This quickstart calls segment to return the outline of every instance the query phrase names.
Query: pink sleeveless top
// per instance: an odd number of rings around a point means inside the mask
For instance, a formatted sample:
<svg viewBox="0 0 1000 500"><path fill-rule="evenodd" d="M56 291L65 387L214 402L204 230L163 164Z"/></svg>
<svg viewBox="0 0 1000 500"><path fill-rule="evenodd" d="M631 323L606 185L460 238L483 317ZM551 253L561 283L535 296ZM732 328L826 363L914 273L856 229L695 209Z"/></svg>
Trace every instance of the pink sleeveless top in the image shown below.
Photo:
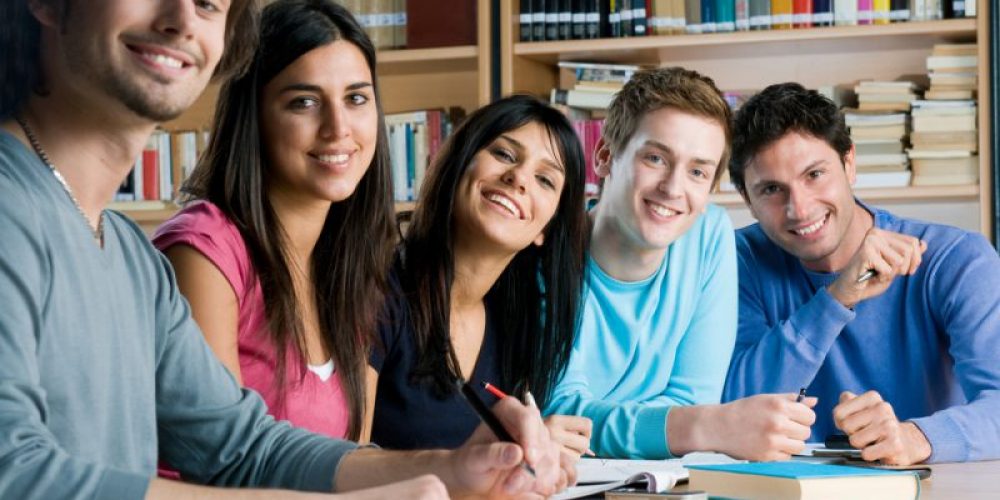
<svg viewBox="0 0 1000 500"><path fill-rule="evenodd" d="M274 382L276 370L276 354L271 340L268 336L264 302L259 282L255 274L243 239L235 225L211 202L199 201L190 204L158 228L153 237L154 246L163 251L177 244L188 245L202 254L218 268L231 285L236 295L239 309L238 326L238 342L239 362L244 386L260 393L273 416L279 420L286 420L295 426L336 438L345 438L350 414L337 371L325 381L313 372L306 369L305 378L300 377L300 361L290 355L286 363L284 404L279 407Z"/></svg>

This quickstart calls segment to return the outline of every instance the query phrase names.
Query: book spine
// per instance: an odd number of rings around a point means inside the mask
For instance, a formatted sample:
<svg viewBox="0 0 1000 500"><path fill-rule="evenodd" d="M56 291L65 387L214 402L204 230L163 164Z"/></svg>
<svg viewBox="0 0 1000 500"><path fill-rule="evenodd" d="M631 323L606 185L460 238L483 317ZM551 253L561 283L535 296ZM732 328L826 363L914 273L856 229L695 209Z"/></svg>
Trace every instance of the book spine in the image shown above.
<svg viewBox="0 0 1000 500"><path fill-rule="evenodd" d="M586 21L587 13L584 0L572 0L571 4L572 12L572 18L571 39L582 39L586 38Z"/></svg>
<svg viewBox="0 0 1000 500"><path fill-rule="evenodd" d="M832 0L813 0L813 7L812 22L813 26L832 26L834 22Z"/></svg>
<svg viewBox="0 0 1000 500"><path fill-rule="evenodd" d="M561 40L571 40L573 23L572 20L573 13L571 0L560 0L560 9L558 15L558 38Z"/></svg>
<svg viewBox="0 0 1000 500"><path fill-rule="evenodd" d="M735 31L735 0L715 0L715 32L730 32Z"/></svg>
<svg viewBox="0 0 1000 500"><path fill-rule="evenodd" d="M874 16L873 9L873 0L857 0L857 20L859 25L868 25L872 24Z"/></svg>
<svg viewBox="0 0 1000 500"><path fill-rule="evenodd" d="M715 0L701 0L701 33L714 33L716 30L716 11L717 5Z"/></svg>
<svg viewBox="0 0 1000 500"><path fill-rule="evenodd" d="M793 0L793 7L792 24L794 28L807 28L812 26L812 20L813 0Z"/></svg>
<svg viewBox="0 0 1000 500"><path fill-rule="evenodd" d="M882 25L890 23L890 15L891 9L890 4L890 0L873 0L872 16L874 24Z"/></svg>
<svg viewBox="0 0 1000 500"><path fill-rule="evenodd" d="M750 17L749 21L751 30L764 30L771 29L771 0L750 0L749 6L750 8Z"/></svg>
<svg viewBox="0 0 1000 500"><path fill-rule="evenodd" d="M646 6L646 0L633 0L632 5L632 34L635 36L648 36L648 12Z"/></svg>
<svg viewBox="0 0 1000 500"><path fill-rule="evenodd" d="M735 0L735 26L737 31L746 31L750 29L749 12L749 0Z"/></svg>
<svg viewBox="0 0 1000 500"><path fill-rule="evenodd" d="M519 7L519 40L522 42L527 42L532 40L532 10L532 0L520 0Z"/></svg>
<svg viewBox="0 0 1000 500"><path fill-rule="evenodd" d="M600 0L583 0L586 4L586 15L585 38L590 39L600 38L602 33L601 2Z"/></svg>
<svg viewBox="0 0 1000 500"><path fill-rule="evenodd" d="M701 17L701 5L702 1L711 1L709 0L685 0L685 32L691 34L697 34L702 32Z"/></svg>
<svg viewBox="0 0 1000 500"><path fill-rule="evenodd" d="M788 29L792 28L793 16L793 11L792 0L771 0L771 5L772 27L775 29Z"/></svg>
<svg viewBox="0 0 1000 500"><path fill-rule="evenodd" d="M532 14L531 25L532 29L531 38L532 41L545 41L545 10L546 0L524 0L532 2L531 10Z"/></svg>
<svg viewBox="0 0 1000 500"><path fill-rule="evenodd" d="M835 25L857 25L857 0L834 0L834 13Z"/></svg>
<svg viewBox="0 0 1000 500"><path fill-rule="evenodd" d="M905 22L910 19L909 0L891 0L890 5L890 22Z"/></svg>
<svg viewBox="0 0 1000 500"><path fill-rule="evenodd" d="M545 0L545 40L551 41L559 39L559 26L560 0Z"/></svg>

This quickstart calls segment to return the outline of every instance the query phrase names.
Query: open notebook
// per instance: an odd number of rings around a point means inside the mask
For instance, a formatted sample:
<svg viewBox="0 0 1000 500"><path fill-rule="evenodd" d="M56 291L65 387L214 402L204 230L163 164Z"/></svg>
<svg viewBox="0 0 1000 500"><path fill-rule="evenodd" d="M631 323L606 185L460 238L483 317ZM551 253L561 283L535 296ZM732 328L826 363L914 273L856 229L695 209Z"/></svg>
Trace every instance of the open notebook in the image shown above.
<svg viewBox="0 0 1000 500"><path fill-rule="evenodd" d="M704 465L741 463L721 453L690 453L681 459L659 460L637 460L615 459L583 458L577 464L577 485L551 497L555 500L561 500L584 497L628 485L644 487L651 492L659 492L671 489L679 482L688 479L687 465Z"/></svg>

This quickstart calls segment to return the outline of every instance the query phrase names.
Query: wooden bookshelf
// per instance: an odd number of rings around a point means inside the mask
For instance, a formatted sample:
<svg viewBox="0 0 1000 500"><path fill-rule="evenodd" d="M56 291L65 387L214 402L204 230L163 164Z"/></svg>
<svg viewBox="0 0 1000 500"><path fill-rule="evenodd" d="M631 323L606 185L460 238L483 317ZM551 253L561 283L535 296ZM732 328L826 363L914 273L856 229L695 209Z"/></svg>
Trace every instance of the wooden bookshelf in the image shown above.
<svg viewBox="0 0 1000 500"><path fill-rule="evenodd" d="M420 49L383 50L377 54L377 71L383 108L387 114L424 109L460 107L469 112L490 102L492 81L490 7L490 0L477 0L477 45ZM163 124L164 129L171 131L210 129L213 118L220 85L215 81L181 117ZM168 204L161 208L150 208L150 204L137 208L131 208L126 204L115 204L116 208L132 218L149 232L177 211L176 205ZM397 210L412 209L412 204L399 204Z"/></svg>
<svg viewBox="0 0 1000 500"><path fill-rule="evenodd" d="M979 222L969 225L991 238L991 226L993 162L989 145L990 129L988 103L988 9L994 8L988 0L978 0L978 18L896 23L881 25L818 27L799 29L561 41L519 42L518 0L501 0L500 20L501 93L526 92L546 98L560 80L558 61L580 61L686 67L710 76L722 90L760 89L775 82L796 81L810 87L851 84L862 79L892 80L905 78L927 83L926 59L936 43L977 43L979 47L979 135L980 181L977 186L918 187L856 191L862 200L889 205L925 202L927 206L925 219L935 221L936 207L961 205L962 216ZM744 205L737 194L713 195L713 200L731 209L742 209Z"/></svg>

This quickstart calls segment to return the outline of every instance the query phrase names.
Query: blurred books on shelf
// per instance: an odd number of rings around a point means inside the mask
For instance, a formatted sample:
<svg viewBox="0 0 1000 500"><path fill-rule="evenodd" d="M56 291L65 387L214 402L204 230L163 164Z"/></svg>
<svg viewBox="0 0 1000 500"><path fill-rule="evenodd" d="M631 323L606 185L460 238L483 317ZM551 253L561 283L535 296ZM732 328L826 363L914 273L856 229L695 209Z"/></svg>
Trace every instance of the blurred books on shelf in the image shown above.
<svg viewBox="0 0 1000 500"><path fill-rule="evenodd" d="M855 163L857 175L855 188L892 187L904 187L910 184L911 174L907 155L903 151L908 132L908 114L901 111L869 111L853 109L845 109L845 121L855 146ZM910 88L904 85L898 85L902 88Z"/></svg>
<svg viewBox="0 0 1000 500"><path fill-rule="evenodd" d="M132 170L115 195L115 202L149 202L160 201L169 202L177 199L182 182L191 174L208 140L208 132L188 130L171 132L158 129L150 136L144 149L138 157ZM144 204L136 203L133 207L140 208Z"/></svg>
<svg viewBox="0 0 1000 500"><path fill-rule="evenodd" d="M416 201L429 165L453 129L453 124L463 116L461 108L452 108L448 113L440 109L424 110L402 113L386 114L385 119L388 138L393 185L393 197L396 202Z"/></svg>
<svg viewBox="0 0 1000 500"><path fill-rule="evenodd" d="M975 1L931 0L521 0L518 15L519 41L526 42L607 38L713 33L768 29L805 29L838 25L881 25L900 22L971 17L976 16Z"/></svg>

